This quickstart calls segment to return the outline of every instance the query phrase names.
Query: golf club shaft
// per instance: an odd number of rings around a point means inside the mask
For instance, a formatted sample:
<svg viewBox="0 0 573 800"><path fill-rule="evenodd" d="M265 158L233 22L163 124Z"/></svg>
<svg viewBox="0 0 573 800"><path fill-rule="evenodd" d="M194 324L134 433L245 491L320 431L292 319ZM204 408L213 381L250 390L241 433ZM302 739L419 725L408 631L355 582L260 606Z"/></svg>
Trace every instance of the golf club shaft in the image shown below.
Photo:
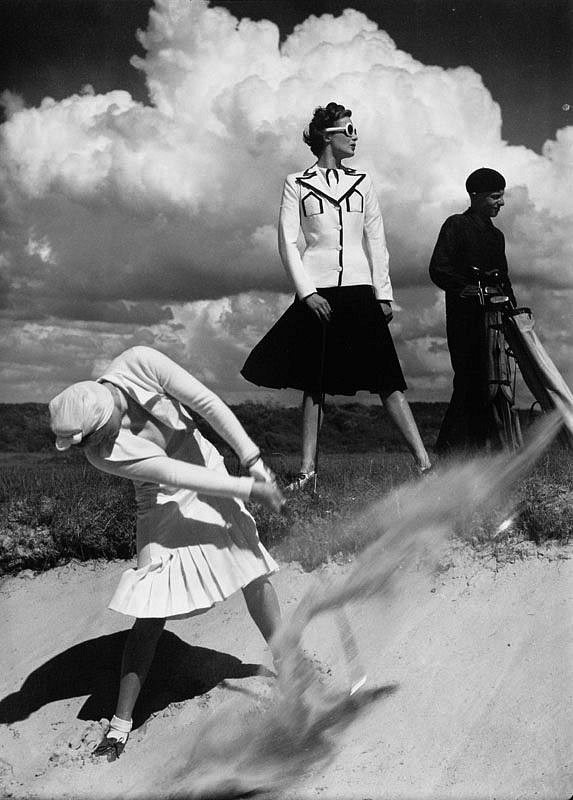
<svg viewBox="0 0 573 800"><path fill-rule="evenodd" d="M343 608L341 607L336 610L335 615L343 650L350 674L351 686L350 695L354 694L366 682L366 673L360 659L357 643L353 633L347 616Z"/></svg>
<svg viewBox="0 0 573 800"><path fill-rule="evenodd" d="M319 375L319 405L317 421L316 441L315 446L314 473L314 484L313 489L315 496L317 493L317 488L319 461L319 452L320 434L325 394L324 389L324 378L326 354L327 323L323 322L322 327L321 352Z"/></svg>

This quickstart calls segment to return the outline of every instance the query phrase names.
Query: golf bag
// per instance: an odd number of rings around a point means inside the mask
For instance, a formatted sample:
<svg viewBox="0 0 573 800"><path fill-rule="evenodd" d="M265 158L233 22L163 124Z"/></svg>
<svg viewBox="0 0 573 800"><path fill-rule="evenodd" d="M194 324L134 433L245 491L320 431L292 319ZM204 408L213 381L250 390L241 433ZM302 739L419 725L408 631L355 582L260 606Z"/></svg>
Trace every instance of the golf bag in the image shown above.
<svg viewBox="0 0 573 800"><path fill-rule="evenodd" d="M534 319L530 308L520 308L516 309L506 309L502 312L503 326L503 333L528 388L545 413L557 409L561 412L565 424L561 437L562 442L573 448L573 394L541 343L534 329Z"/></svg>
<svg viewBox="0 0 573 800"><path fill-rule="evenodd" d="M515 394L516 370L514 354L506 340L504 323L505 311L502 306L486 302L484 306L485 340L485 347L487 362L488 397L486 402L490 405L495 429L492 439L496 433L500 444L504 449L514 450L521 446L523 441L518 411L515 407Z"/></svg>

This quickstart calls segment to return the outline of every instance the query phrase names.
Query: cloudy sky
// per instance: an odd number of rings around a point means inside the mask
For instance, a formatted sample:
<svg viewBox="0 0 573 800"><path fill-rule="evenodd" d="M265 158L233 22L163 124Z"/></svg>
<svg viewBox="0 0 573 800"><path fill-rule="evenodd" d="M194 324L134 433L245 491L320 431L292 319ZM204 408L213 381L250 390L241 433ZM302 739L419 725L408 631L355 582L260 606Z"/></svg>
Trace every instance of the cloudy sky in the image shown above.
<svg viewBox="0 0 573 800"><path fill-rule="evenodd" d="M4 0L0 3L2 117L0 163L2 227L0 234L0 402L45 401L70 382L97 375L116 354L135 343L153 344L181 362L231 403L247 399L293 403L297 395L253 388L238 375L246 354L290 302L291 291L276 251L276 224L283 176L313 162L300 134L315 106L336 99L351 108L361 135L353 166L368 169L377 188L386 224L397 307L392 329L413 399L448 399L451 377L444 336L443 297L428 279L427 266L439 227L447 215L466 208L463 184L468 173L482 164L497 168L508 178L506 205L496 223L505 233L511 273L519 303L533 307L541 339L569 382L573 384L572 301L573 82L571 72L571 4L560 0L331 0L227 0L218 4L190 0Z"/></svg>

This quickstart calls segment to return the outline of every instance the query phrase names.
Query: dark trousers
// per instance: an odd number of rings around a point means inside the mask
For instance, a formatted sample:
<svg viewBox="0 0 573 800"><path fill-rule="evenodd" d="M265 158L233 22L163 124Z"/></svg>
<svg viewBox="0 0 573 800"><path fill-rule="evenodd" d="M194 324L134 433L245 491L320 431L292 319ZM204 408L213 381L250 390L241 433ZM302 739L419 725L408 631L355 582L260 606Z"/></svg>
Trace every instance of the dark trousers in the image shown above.
<svg viewBox="0 0 573 800"><path fill-rule="evenodd" d="M485 447L490 437L494 423L491 406L489 400L485 328L483 308L473 301L446 297L446 318L447 340L454 374L453 383L453 393L448 408L444 417L436 444L436 452L443 454L459 451L477 450Z"/></svg>

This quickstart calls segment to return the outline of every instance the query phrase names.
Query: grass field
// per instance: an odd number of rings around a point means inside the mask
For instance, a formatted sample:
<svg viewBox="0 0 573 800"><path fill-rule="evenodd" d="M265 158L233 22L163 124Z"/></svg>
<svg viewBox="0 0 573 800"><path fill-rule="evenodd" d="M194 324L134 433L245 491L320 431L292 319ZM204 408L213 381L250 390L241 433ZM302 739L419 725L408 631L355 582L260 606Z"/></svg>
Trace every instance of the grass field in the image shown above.
<svg viewBox="0 0 573 800"><path fill-rule="evenodd" d="M135 512L133 490L130 482L99 473L86 462L80 453L65 456L48 453L6 455L0 462L0 574L12 574L25 569L41 571L71 560L130 558L135 554ZM322 456L318 499L308 491L290 496L286 514L278 515L249 504L258 522L261 539L280 560L300 562L305 569L312 569L330 559L345 560L368 544L368 534L356 529L352 522L362 510L396 486L415 478L411 460L405 453L326 453ZM538 545L549 540L565 543L570 541L573 528L573 460L570 453L556 447L539 461L530 476L515 487L514 504L517 510L514 523L503 537L491 535L499 520L496 509L466 520L455 534L479 550L487 549L494 554L527 552L526 544ZM283 486L297 466L296 455L270 454L267 459ZM236 458L230 456L228 465L231 472L237 472Z"/></svg>

